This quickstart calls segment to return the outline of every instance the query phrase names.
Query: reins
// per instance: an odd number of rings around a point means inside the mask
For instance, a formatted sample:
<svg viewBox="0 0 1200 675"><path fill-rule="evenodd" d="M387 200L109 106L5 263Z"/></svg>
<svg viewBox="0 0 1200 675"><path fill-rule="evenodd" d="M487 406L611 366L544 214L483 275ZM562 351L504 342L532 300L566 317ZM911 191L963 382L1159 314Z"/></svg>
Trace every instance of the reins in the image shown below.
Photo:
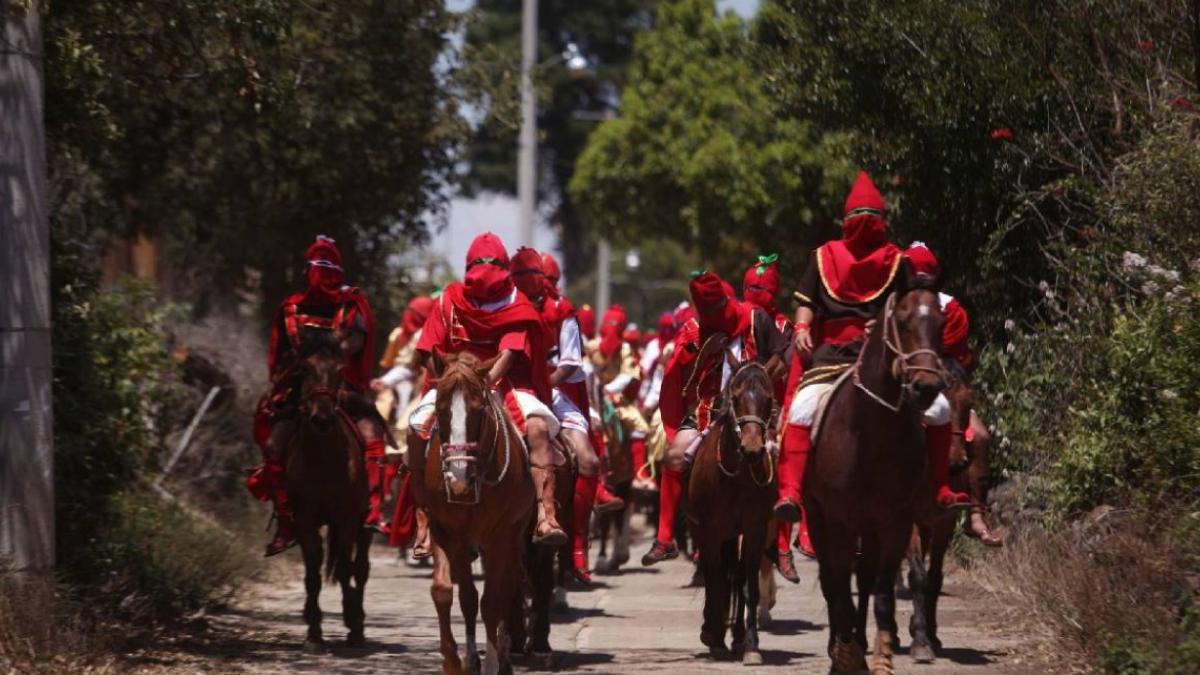
<svg viewBox="0 0 1200 675"><path fill-rule="evenodd" d="M498 485L504 481L511 466L512 433L510 427L489 387L484 383L483 388L488 404L489 413L485 413L485 417L490 418L493 424L495 441L502 433L504 441L504 458L502 467L496 478L490 479L481 474L478 479L482 485L491 487ZM450 463L480 464L481 457L467 454L448 456L442 451L441 460L444 476ZM468 502L454 498L450 493L449 483L446 482L447 498L451 503L478 504L481 498L480 489L476 486L473 499ZM447 444L442 447L446 450L457 448L479 447L479 443L469 443L462 446ZM488 456L486 461L490 462L495 456L494 452ZM469 369L464 366L459 369L466 375Z"/></svg>
<svg viewBox="0 0 1200 675"><path fill-rule="evenodd" d="M747 369L757 369L768 377L768 392L770 388L769 375L764 365L756 361L742 362L731 376L722 396L722 409L717 423L727 420L732 423L728 428L736 438L740 435L742 424L760 424L765 437L778 415L779 409L773 402L771 420L765 420L759 415L736 415L732 399L733 383ZM738 453L739 466L731 472L724 467L722 447L723 435L716 438L717 467L724 476L735 479L741 473L741 464L747 463L745 453ZM759 487L766 487L774 480L775 466L774 456L764 448L763 453L767 457L768 471L767 477L762 480L755 476L753 465L746 464L748 474L755 485Z"/></svg>
<svg viewBox="0 0 1200 675"><path fill-rule="evenodd" d="M861 379L861 368L867 349L867 344L863 346L853 367L854 373L853 378L855 386L873 400L892 412L898 412L904 403L906 383L913 372L930 372L944 378L946 370L941 365L940 355L935 349L921 348L906 352L900 347L899 331L895 316L895 307L898 295L894 292L889 296L885 305L881 343L882 358L887 360L889 353L895 354L890 371L901 384L900 392L894 404L887 401L870 389ZM910 360L921 355L932 355L938 364L936 368L927 366L912 364ZM869 324L866 342L869 343L874 326Z"/></svg>

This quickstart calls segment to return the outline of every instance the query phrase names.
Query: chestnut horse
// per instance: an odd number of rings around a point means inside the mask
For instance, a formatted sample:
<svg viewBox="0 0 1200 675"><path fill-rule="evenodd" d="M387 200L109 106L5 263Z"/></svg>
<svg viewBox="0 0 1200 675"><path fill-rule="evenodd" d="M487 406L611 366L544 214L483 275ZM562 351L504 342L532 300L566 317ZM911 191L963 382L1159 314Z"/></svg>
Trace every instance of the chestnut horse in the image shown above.
<svg viewBox="0 0 1200 675"><path fill-rule="evenodd" d="M908 581L913 603L909 629L912 640L910 655L919 663L933 662L942 645L938 637L937 607L944 580L944 559L950 545L958 519L957 514L941 515L936 508L931 488L922 496L908 551L909 572ZM988 459L990 436L972 410L974 406L974 390L956 362L948 362L949 385L945 394L951 405L952 442L950 452L951 472L950 485L955 491L966 492L972 497L973 509L982 509L986 503L990 477ZM967 440L967 429L972 431L971 440Z"/></svg>
<svg viewBox="0 0 1200 675"><path fill-rule="evenodd" d="M492 392L485 379L495 360L482 361L465 352L434 360L437 393L435 406L436 428L429 443L423 477L433 544L434 566L431 593L438 615L444 674L457 674L464 670L451 629L450 616L454 583L459 585L459 598L465 624L468 673L479 673L480 665L476 640L476 615L481 606L470 566L476 549L481 553L485 574L482 613L486 634L485 673L511 672L512 609L521 591L523 557L536 497L523 441L499 394Z"/></svg>
<svg viewBox="0 0 1200 675"><path fill-rule="evenodd" d="M327 525L326 543L327 547L326 576L337 579L342 589L343 619L348 631L346 645L357 646L365 643L363 596L369 573L369 548L373 532L363 527L369 504L369 491L363 455L363 445L353 422L336 404L341 387L344 360L336 339L316 344L301 361L301 407L296 429L287 444L285 474L286 487L294 512L296 538L300 546L305 567L306 600L303 615L308 627L305 651L318 651L323 641L321 623L323 615L318 603L321 586L322 537L319 529Z"/></svg>
<svg viewBox="0 0 1200 675"><path fill-rule="evenodd" d="M896 630L894 580L907 549L919 489L926 483L926 453L921 416L945 385L939 351L944 320L936 293L923 288L892 293L869 329L856 365L830 394L823 420L817 432L806 475L804 500L809 529L819 563L820 584L827 604L830 628L829 651L835 673L865 670L866 615L872 591L877 630L871 672L890 674ZM860 598L856 609L850 587L851 573L856 573Z"/></svg>
<svg viewBox="0 0 1200 675"><path fill-rule="evenodd" d="M763 663L758 648L759 572L777 490L775 460L766 443L776 410L771 377L766 367L757 361L736 362L730 351L726 353L732 373L722 395L722 406L698 448L690 477L687 514L693 537L698 541L705 592L701 640L715 657L727 654L725 635L731 600L733 604L733 652L741 653L743 664L755 665Z"/></svg>

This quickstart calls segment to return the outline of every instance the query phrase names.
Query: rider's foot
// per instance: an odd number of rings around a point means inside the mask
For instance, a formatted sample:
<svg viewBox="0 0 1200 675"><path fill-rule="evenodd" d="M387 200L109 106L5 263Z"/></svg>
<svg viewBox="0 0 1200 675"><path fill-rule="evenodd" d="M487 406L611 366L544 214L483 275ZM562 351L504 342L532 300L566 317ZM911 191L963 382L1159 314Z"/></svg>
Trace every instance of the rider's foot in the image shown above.
<svg viewBox="0 0 1200 675"><path fill-rule="evenodd" d="M427 520L422 518L418 518L417 523L417 529L411 553L412 558L417 561L428 559L433 556L430 533Z"/></svg>
<svg viewBox="0 0 1200 675"><path fill-rule="evenodd" d="M373 530L387 537L390 533L390 525L383 518L381 514L370 514L364 524L364 528Z"/></svg>
<svg viewBox="0 0 1200 675"><path fill-rule="evenodd" d="M803 556L812 559L816 559L816 554L814 549L808 532L807 527L802 527L799 532L797 538L797 547Z"/></svg>
<svg viewBox="0 0 1200 675"><path fill-rule="evenodd" d="M551 517L539 518L532 540L536 544L554 547L560 546L568 542L568 538L564 530Z"/></svg>
<svg viewBox="0 0 1200 675"><path fill-rule="evenodd" d="M660 562L677 558L680 552L677 546L674 542L664 543L655 539L651 548L642 558L642 566L650 566Z"/></svg>
<svg viewBox="0 0 1200 675"><path fill-rule="evenodd" d="M609 513L621 510L625 505L624 501L612 493L603 483L598 483L597 490L593 510L597 514Z"/></svg>
<svg viewBox="0 0 1200 675"><path fill-rule="evenodd" d="M636 491L653 493L658 491L658 486L653 479L647 476L642 476L640 475L632 481L631 488Z"/></svg>
<svg viewBox="0 0 1200 675"><path fill-rule="evenodd" d="M976 539L985 546L999 548L1003 546L1003 542L1001 538L992 532L988 527L982 513L978 511L972 511L968 526L965 531L966 536Z"/></svg>
<svg viewBox="0 0 1200 675"><path fill-rule="evenodd" d="M944 511L949 512L956 512L968 509L971 501L969 495L951 490L948 486L941 486L938 491L936 499L937 506Z"/></svg>
<svg viewBox="0 0 1200 675"><path fill-rule="evenodd" d="M783 521L791 523L799 522L801 515L800 509L797 503L789 498L781 498L776 503L774 507L774 513L775 517Z"/></svg>
<svg viewBox="0 0 1200 675"><path fill-rule="evenodd" d="M278 528L276 534L266 547L264 557L270 557L283 552L296 545L296 540L292 532L290 525L286 526L282 524Z"/></svg>
<svg viewBox="0 0 1200 675"><path fill-rule="evenodd" d="M775 562L779 574L786 580L794 584L798 584L800 580L799 574L795 566L792 551L788 550L778 552Z"/></svg>

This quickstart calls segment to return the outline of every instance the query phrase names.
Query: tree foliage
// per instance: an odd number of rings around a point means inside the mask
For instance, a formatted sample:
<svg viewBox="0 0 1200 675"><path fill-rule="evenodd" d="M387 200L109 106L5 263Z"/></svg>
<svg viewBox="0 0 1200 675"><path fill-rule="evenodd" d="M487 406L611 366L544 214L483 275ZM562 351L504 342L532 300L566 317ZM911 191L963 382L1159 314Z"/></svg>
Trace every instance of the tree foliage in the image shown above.
<svg viewBox="0 0 1200 675"><path fill-rule="evenodd" d="M249 266L263 271L268 304L284 292L314 234L325 232L340 240L353 276L368 282L378 278L387 255L425 235L427 214L441 209L459 122L440 61L453 18L437 0L315 2L295 0L223 0L219 2L85 1L52 2L46 19L47 129L56 233L65 236L155 234L163 244L179 290L208 299L227 297Z"/></svg>
<svg viewBox="0 0 1200 675"><path fill-rule="evenodd" d="M640 238L665 236L702 249L706 258L728 273L740 272L755 253L765 250L798 251L829 237L851 175L845 136L824 133L806 119L779 117L749 56L753 50L745 23L732 12L719 17L712 0L683 0L659 4L654 28L638 36L628 83L620 98L620 116L599 126L581 158L570 191L589 221L606 234L634 242ZM801 256L784 256L784 265L802 264Z"/></svg>

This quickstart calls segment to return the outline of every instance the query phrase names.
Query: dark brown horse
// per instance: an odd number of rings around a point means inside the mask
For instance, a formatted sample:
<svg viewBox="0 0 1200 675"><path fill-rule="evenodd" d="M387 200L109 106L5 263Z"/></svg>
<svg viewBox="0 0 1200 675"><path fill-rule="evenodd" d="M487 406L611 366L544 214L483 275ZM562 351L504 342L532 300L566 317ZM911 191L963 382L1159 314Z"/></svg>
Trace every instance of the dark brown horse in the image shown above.
<svg viewBox="0 0 1200 675"><path fill-rule="evenodd" d="M597 574L617 574L621 566L629 561L629 522L633 507L632 483L635 471L641 467L633 467L633 459L630 445L632 441L612 403L601 397L598 404L604 431L606 452L605 465L606 478L611 485L613 493L624 501L624 506L620 509L595 515L599 544L599 549L595 570ZM612 538L612 552L609 551L609 536L611 532Z"/></svg>
<svg viewBox="0 0 1200 675"><path fill-rule="evenodd" d="M937 607L944 580L944 562L958 520L957 513L951 516L941 515L934 505L932 488L922 495L908 551L909 572L908 581L914 604L909 629L912 640L910 655L918 662L932 662L942 647L938 634ZM975 392L963 373L951 364L949 384L945 394L951 405L952 446L950 450L951 472L950 485L952 489L970 494L974 509L982 509L986 502L989 485L988 456L990 435L972 412ZM987 532L984 541L985 545L995 546L998 542ZM966 433L969 428L973 432L968 442Z"/></svg>
<svg viewBox="0 0 1200 675"><path fill-rule="evenodd" d="M316 651L323 642L319 598L321 586L322 538L320 528L327 525L326 577L337 580L342 590L343 620L349 631L346 640L347 645L356 646L364 643L364 622L363 595L369 572L369 550L372 532L363 527L368 507L368 486L361 441L353 422L337 405L341 385L344 360L336 340L332 339L327 343L320 343L304 358L301 368L301 408L297 427L287 446L285 476L286 486L294 511L296 534L305 565L306 602L303 615L308 627L305 650Z"/></svg>
<svg viewBox="0 0 1200 675"><path fill-rule="evenodd" d="M854 372L831 393L824 418L816 437L806 476L804 500L810 533L819 562L821 588L828 607L830 629L829 650L835 673L865 670L866 616L872 592L877 630L871 672L890 674L896 630L894 580L908 545L918 491L926 482L926 454L921 416L945 385L939 354L943 319L936 293L920 288L892 294L869 330ZM849 583L855 573L860 597L856 608Z"/></svg>
<svg viewBox="0 0 1200 675"><path fill-rule="evenodd" d="M697 450L689 481L688 512L692 536L698 541L705 588L705 599L701 640L715 657L729 653L725 645L726 621L733 601L733 652L742 654L743 664L762 664L758 646L759 571L776 493L775 460L766 444L775 409L772 382L766 367L756 361L738 363L727 353L732 373L722 395L722 407Z"/></svg>
<svg viewBox="0 0 1200 675"><path fill-rule="evenodd" d="M431 594L438 613L444 674L464 672L450 624L453 584L457 584L466 633L467 668L470 673L481 672L476 639L476 616L481 603L472 578L471 564L475 550L481 554L485 573L482 614L487 636L484 673L512 672L510 658L513 608L521 591L523 557L536 498L523 441L498 394L494 394L484 380L495 359L483 362L466 352L435 361L435 372L439 373L435 408L436 428L429 444L423 477L434 549L434 568Z"/></svg>

